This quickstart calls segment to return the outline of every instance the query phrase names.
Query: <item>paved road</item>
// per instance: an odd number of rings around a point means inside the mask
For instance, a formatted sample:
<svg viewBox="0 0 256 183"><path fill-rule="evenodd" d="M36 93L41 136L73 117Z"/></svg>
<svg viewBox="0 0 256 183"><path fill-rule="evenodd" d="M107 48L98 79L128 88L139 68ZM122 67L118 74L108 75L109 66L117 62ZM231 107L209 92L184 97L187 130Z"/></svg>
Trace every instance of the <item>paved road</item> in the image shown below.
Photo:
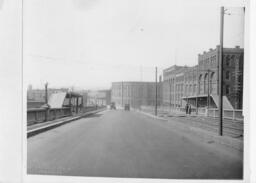
<svg viewBox="0 0 256 183"><path fill-rule="evenodd" d="M242 160L237 155L233 155L219 147L196 140L192 137L188 138L186 135L174 129L168 128L168 124L163 121L151 118L140 113L120 111L106 111L65 125L35 136L28 139L28 174L46 174L59 175L82 176L124 177L153 178L184 178L201 178L236 179L242 177Z"/></svg>

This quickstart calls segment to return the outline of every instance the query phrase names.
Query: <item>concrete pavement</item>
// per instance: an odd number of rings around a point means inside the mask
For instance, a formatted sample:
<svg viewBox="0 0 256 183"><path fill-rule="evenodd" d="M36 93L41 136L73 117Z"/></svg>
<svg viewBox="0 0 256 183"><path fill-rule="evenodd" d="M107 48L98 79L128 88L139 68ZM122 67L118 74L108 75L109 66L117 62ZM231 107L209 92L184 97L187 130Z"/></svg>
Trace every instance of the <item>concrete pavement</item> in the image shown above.
<svg viewBox="0 0 256 183"><path fill-rule="evenodd" d="M28 139L28 158L27 165L29 174L42 174L59 175L82 176L121 177L152 178L170 178L175 179L184 178L197 179L195 178L216 179L242 179L243 169L242 154L237 154L214 143L205 143L185 134L170 126L162 120L155 119L132 111L105 111L76 121L32 137Z"/></svg>

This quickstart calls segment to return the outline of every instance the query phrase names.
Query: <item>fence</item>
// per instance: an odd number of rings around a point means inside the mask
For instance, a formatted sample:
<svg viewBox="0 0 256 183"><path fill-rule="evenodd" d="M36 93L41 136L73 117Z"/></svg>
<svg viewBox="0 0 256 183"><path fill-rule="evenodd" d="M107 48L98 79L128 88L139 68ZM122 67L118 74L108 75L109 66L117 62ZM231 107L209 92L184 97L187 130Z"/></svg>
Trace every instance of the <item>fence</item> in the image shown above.
<svg viewBox="0 0 256 183"><path fill-rule="evenodd" d="M223 118L225 119L229 119L234 120L243 121L243 114L242 110L228 110L224 109L223 112ZM219 110L217 109L208 109L205 115L211 117L219 117Z"/></svg>
<svg viewBox="0 0 256 183"><path fill-rule="evenodd" d="M243 121L243 114L242 110L230 110L224 109L223 112L223 117L224 119L228 119L240 121ZM220 110L216 109L198 108L198 115L201 116L205 116L212 117L216 118L219 117L219 111ZM181 113L185 113L185 109L183 108L172 108L165 106L159 106L158 109L158 113L160 114ZM154 106L141 106L141 108L140 109L145 112L154 113ZM197 109L193 108L192 108L192 112L195 113Z"/></svg>
<svg viewBox="0 0 256 183"><path fill-rule="evenodd" d="M48 121L64 117L69 116L71 115L71 111L69 107L66 107L62 108L52 108L48 110L47 121L46 119L46 115L47 109L43 108L35 108L27 109L27 121L28 125L37 122L41 122Z"/></svg>

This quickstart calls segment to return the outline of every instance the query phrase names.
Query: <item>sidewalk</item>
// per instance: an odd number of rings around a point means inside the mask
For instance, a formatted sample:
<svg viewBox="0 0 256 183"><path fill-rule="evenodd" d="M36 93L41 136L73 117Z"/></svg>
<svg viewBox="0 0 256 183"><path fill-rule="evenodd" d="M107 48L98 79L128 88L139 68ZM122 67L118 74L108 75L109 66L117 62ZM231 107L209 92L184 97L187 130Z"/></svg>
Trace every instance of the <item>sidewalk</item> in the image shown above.
<svg viewBox="0 0 256 183"><path fill-rule="evenodd" d="M219 136L217 130L215 131L211 129L211 130L204 128L191 120L193 118L197 118L195 117L191 117L184 115L177 115L177 113L174 117L162 116L155 116L154 114L136 110L138 112L148 116L152 118L161 120L167 124L169 128L180 130L178 131L184 132L187 136L192 135L197 137L201 140L207 143L213 143L220 144L237 151L239 152L243 152L243 138L236 138L228 136Z"/></svg>
<svg viewBox="0 0 256 183"><path fill-rule="evenodd" d="M106 110L105 109L104 107L103 109L99 109L94 111L90 111L85 113L79 114L75 116L71 116L58 119L52 121L44 122L33 125L27 127L27 138L28 138L35 135L43 132L57 127L65 124L79 119L99 112Z"/></svg>

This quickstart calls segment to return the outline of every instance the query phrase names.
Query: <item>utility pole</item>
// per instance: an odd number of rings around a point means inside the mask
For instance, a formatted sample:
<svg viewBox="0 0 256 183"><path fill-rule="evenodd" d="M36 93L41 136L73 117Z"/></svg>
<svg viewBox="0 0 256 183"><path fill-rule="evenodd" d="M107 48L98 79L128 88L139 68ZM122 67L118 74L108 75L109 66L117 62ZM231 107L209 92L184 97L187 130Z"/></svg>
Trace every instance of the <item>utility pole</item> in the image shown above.
<svg viewBox="0 0 256 183"><path fill-rule="evenodd" d="M122 102L121 100L122 103L121 104L123 108L123 82L122 80L121 87L121 96L122 94L121 98Z"/></svg>
<svg viewBox="0 0 256 183"><path fill-rule="evenodd" d="M224 7L221 7L220 16L220 47L219 54L220 52L218 65L219 77L219 135L222 136L223 134L223 36L224 18Z"/></svg>
<svg viewBox="0 0 256 183"><path fill-rule="evenodd" d="M47 106L48 104L48 82L46 82L45 85L45 102Z"/></svg>
<svg viewBox="0 0 256 183"><path fill-rule="evenodd" d="M196 72L197 81L196 96L196 115L198 115L198 99L200 88L199 73L199 64L197 67L197 74Z"/></svg>
<svg viewBox="0 0 256 183"><path fill-rule="evenodd" d="M207 97L207 107L209 110L210 106L210 71L208 68L207 72L208 78L208 84Z"/></svg>
<svg viewBox="0 0 256 183"><path fill-rule="evenodd" d="M46 82L45 85L45 102L46 106L45 115L45 121L48 121L49 105L48 107L48 82Z"/></svg>
<svg viewBox="0 0 256 183"><path fill-rule="evenodd" d="M171 108L171 79L169 77L169 85L170 89L169 87L170 93L170 97L169 95L170 99L169 101L170 103L170 110Z"/></svg>
<svg viewBox="0 0 256 183"><path fill-rule="evenodd" d="M157 66L155 69L155 87L156 91L155 102L155 116L157 116Z"/></svg>

